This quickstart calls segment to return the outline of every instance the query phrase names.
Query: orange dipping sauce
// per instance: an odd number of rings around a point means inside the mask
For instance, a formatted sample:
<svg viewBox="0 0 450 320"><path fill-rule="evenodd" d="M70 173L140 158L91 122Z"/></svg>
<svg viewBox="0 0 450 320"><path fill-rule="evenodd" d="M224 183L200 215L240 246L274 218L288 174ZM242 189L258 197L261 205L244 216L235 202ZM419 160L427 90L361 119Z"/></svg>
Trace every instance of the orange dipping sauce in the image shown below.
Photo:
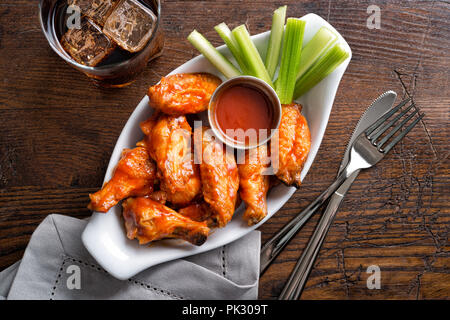
<svg viewBox="0 0 450 320"><path fill-rule="evenodd" d="M254 129L259 134L259 129L266 129L268 137L272 128L274 115L272 106L265 94L257 89L243 85L235 85L224 90L217 99L215 106L215 117L218 125L225 135L229 129L236 130L241 128L244 132L250 129ZM247 138L239 135L232 137L236 141L247 143Z"/></svg>

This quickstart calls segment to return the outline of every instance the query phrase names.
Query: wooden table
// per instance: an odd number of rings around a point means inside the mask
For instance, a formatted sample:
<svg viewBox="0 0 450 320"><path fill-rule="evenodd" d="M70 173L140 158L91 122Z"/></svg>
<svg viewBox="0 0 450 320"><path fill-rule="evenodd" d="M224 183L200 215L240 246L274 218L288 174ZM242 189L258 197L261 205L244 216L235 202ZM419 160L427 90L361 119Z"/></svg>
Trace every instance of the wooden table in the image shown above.
<svg viewBox="0 0 450 320"><path fill-rule="evenodd" d="M198 54L185 39L195 27L217 45L222 43L212 28L223 20L233 27L245 22L254 34L270 29L272 11L284 3L288 4L288 15L297 17L313 12L327 19L347 40L353 51L353 58L341 82L321 147L303 185L280 211L260 229L264 242L319 194L335 177L347 140L363 110L381 93L389 89L397 91L400 98L410 95L426 115L423 121L376 167L361 173L348 194L326 238L302 297L306 299L437 299L450 298L450 207L449 127L450 5L444 1L273 1L163 1L163 25L166 35L165 54L149 66L130 87L115 90L101 89L94 86L82 75L63 62L49 47L41 31L37 16L37 0L4 0L0 5L0 208L0 271L20 259L35 228L49 214L56 213L82 218L91 215L86 206L89 194L100 187L112 151L121 129L149 86L176 67ZM315 227L318 217L314 217L286 248L273 265L260 279L260 298L269 299L277 297ZM381 29L367 29L367 7L373 3L381 8ZM381 289L368 290L366 268L375 264L381 268Z"/></svg>

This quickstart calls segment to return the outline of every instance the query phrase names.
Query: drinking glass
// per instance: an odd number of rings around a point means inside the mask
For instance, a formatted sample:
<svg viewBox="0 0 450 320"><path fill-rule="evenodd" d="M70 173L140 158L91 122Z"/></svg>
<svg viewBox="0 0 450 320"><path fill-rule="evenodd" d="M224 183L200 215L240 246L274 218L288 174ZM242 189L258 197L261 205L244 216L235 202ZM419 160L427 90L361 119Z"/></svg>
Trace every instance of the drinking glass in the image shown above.
<svg viewBox="0 0 450 320"><path fill-rule="evenodd" d="M65 61L70 65L83 73L93 80L95 84L104 87L122 87L131 84L147 65L149 61L161 55L164 45L164 36L161 27L161 4L159 0L152 0L140 1L145 5L152 8L157 18L154 30L149 40L145 46L141 51L131 54L115 62L92 67L81 64L77 62L65 51L60 42L61 30L57 29L62 27L57 22L57 15L62 6L66 5L66 0L39 0L39 15L41 26L51 48Z"/></svg>

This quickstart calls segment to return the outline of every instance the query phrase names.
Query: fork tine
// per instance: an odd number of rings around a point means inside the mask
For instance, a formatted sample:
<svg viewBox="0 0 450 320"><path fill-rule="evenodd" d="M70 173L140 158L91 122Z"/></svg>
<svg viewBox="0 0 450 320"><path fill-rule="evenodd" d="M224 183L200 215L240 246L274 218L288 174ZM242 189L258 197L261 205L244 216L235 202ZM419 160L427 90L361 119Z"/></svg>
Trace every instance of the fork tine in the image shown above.
<svg viewBox="0 0 450 320"><path fill-rule="evenodd" d="M379 151L384 153L388 153L400 140L402 140L405 135L423 118L425 114L423 113L415 120L404 130L389 143L386 147L387 148L382 149L379 146ZM393 131L398 131L397 126ZM409 119L413 116L411 116L407 118ZM406 121L401 122L405 122L406 124Z"/></svg>
<svg viewBox="0 0 450 320"><path fill-rule="evenodd" d="M413 112L399 124L390 131L377 145L379 150L381 150L382 146L399 130L416 114L418 113L418 111L417 109Z"/></svg>
<svg viewBox="0 0 450 320"><path fill-rule="evenodd" d="M371 140L374 145L379 145L383 144L381 142L377 143L376 141L386 130L392 126L403 116L416 104L412 103L409 107L405 109L395 117L395 118L381 126L378 130L373 136L369 136L368 139ZM387 140L383 141L386 142Z"/></svg>
<svg viewBox="0 0 450 320"><path fill-rule="evenodd" d="M373 124L367 128L365 132L367 137L370 138L370 134L371 134L383 123L389 118L402 107L408 102L412 99L410 98L408 98L404 100L398 105L392 109L383 116L380 118Z"/></svg>

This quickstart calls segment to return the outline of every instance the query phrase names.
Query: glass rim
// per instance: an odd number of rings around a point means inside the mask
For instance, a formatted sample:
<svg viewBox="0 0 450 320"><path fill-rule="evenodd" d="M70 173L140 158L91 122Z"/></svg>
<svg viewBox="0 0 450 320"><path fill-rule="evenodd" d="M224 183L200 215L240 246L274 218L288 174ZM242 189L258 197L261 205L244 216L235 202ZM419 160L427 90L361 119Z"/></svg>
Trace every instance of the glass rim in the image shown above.
<svg viewBox="0 0 450 320"><path fill-rule="evenodd" d="M48 43L54 52L68 63L84 71L103 71L108 70L112 68L121 67L127 65L131 61L137 58L140 54L144 52L146 48L152 44L152 42L156 36L159 26L161 18L161 0L155 0L157 3L157 15L156 25L153 33L144 48L128 59L126 60L98 67L90 67L79 63L74 60L69 56L61 45L59 41L60 48L58 48L48 36L44 23L43 19L42 10L42 2L46 0L39 0L39 18L42 31L46 38ZM49 32L53 32L51 29ZM66 52L67 56L64 54Z"/></svg>

